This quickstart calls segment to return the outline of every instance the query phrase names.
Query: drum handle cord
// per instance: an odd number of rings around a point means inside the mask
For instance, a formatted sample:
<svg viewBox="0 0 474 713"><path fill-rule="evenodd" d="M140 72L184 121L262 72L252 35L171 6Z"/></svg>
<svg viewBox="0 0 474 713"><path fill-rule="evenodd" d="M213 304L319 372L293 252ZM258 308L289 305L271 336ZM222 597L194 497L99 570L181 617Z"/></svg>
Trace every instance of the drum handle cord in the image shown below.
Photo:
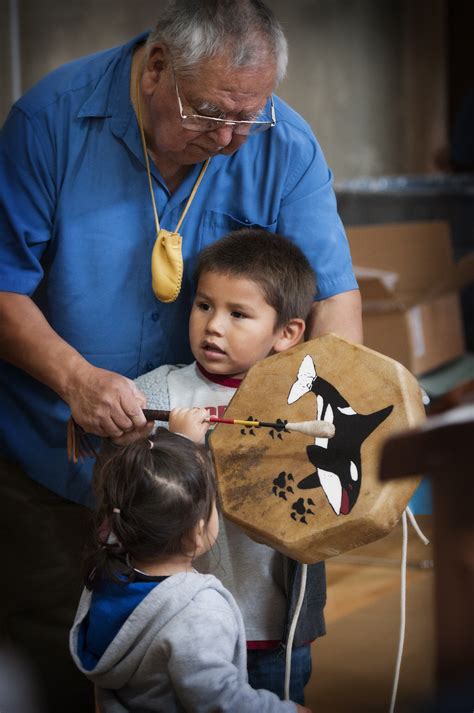
<svg viewBox="0 0 474 713"><path fill-rule="evenodd" d="M429 545L429 540L422 532L409 506L402 514L402 547L401 570L400 616L399 642L392 691L389 713L394 713L405 637L406 615L406 585L407 551L408 539L407 516L417 535L425 545ZM291 660L294 636L299 616L305 595L307 574L307 565L302 563L302 570L299 595L288 635L286 650L284 696L285 700L290 700L289 695L291 672Z"/></svg>
<svg viewBox="0 0 474 713"><path fill-rule="evenodd" d="M289 695L291 672L291 660L294 636L299 616L302 606L306 589L307 570L308 564L302 564L301 571L301 578L299 594L295 610L289 630L286 648L285 675L284 692L284 700L290 700Z"/></svg>
<svg viewBox="0 0 474 713"><path fill-rule="evenodd" d="M400 610L400 619L399 640L392 691L389 713L394 713L400 673L403 651L405 635L406 617L406 581L407 559L408 532L407 523L407 516L417 535L425 545L429 545L429 540L422 532L410 508L407 506L402 516L402 547L401 570Z"/></svg>

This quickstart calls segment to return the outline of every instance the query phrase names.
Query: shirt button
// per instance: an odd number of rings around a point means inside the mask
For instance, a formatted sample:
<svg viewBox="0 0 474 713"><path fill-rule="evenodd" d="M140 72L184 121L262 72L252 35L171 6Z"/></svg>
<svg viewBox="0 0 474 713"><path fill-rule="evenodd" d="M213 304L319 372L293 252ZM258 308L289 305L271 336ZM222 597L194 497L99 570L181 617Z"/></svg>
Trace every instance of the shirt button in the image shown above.
<svg viewBox="0 0 474 713"><path fill-rule="evenodd" d="M157 312L153 312L151 316L152 321L157 322L159 319L159 313Z"/></svg>
<svg viewBox="0 0 474 713"><path fill-rule="evenodd" d="M145 367L146 371L151 371L153 368L153 364L150 362L149 362L145 364Z"/></svg>

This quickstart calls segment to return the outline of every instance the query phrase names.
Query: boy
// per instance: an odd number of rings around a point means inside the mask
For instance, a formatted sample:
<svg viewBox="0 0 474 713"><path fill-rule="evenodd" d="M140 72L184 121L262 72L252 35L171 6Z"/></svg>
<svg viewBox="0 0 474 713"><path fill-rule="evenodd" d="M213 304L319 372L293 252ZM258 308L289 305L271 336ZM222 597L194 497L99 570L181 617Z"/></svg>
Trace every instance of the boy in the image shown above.
<svg viewBox="0 0 474 713"><path fill-rule="evenodd" d="M172 409L169 428L178 432L194 418L196 441L203 436L208 427L203 421L203 407L213 415L221 416L249 368L258 360L293 347L303 339L306 319L312 306L316 289L314 273L303 253L289 239L258 229L244 229L230 234L204 249L199 256L196 272L197 287L189 324L190 346L196 361L186 367L162 366L138 378L135 383L147 395L147 408ZM197 570L215 574L233 594L242 612L247 636L249 682L255 688L268 688L283 697L285 659L283 647L294 610L300 578L300 566L267 546L255 543L232 523L222 519L218 544L219 562L209 554L197 560ZM290 699L303 705L303 690L311 672L310 641L324 633L325 574L323 562L308 569L309 585L296 633L292 664Z"/></svg>

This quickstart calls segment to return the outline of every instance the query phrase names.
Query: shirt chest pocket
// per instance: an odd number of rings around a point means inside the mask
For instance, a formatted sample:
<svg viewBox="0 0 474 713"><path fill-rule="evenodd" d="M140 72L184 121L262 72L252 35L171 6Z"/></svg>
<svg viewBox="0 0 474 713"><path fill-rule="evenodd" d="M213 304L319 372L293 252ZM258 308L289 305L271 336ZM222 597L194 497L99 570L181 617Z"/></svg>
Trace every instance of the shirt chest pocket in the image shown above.
<svg viewBox="0 0 474 713"><path fill-rule="evenodd" d="M277 219L270 223L265 223L261 221L259 216L238 216L211 210L209 210L204 213L201 224L200 237L200 249L233 231L240 230L246 228L259 228L275 233L277 228Z"/></svg>

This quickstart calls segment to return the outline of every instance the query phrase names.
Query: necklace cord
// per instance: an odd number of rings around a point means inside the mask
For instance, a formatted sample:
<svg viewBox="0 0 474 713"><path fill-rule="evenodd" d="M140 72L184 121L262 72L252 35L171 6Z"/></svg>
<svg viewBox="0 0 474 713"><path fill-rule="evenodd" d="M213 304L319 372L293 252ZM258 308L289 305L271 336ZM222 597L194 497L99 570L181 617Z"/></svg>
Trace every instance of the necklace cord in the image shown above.
<svg viewBox="0 0 474 713"><path fill-rule="evenodd" d="M137 77L136 88L136 94L137 116L140 132L147 174L155 221L156 231L157 237L160 231L160 227L154 194L146 140L143 123L140 94L140 82L143 71L143 62ZM186 205L174 232L178 232L193 200L210 162L210 156L203 165L189 197Z"/></svg>
<svg viewBox="0 0 474 713"><path fill-rule="evenodd" d="M151 176L146 140L143 123L141 107L140 92L140 81L142 76L143 64L138 74L136 85L136 95L137 115L141 138L147 173L155 221L156 229L156 234L158 235L160 228L154 195Z"/></svg>

